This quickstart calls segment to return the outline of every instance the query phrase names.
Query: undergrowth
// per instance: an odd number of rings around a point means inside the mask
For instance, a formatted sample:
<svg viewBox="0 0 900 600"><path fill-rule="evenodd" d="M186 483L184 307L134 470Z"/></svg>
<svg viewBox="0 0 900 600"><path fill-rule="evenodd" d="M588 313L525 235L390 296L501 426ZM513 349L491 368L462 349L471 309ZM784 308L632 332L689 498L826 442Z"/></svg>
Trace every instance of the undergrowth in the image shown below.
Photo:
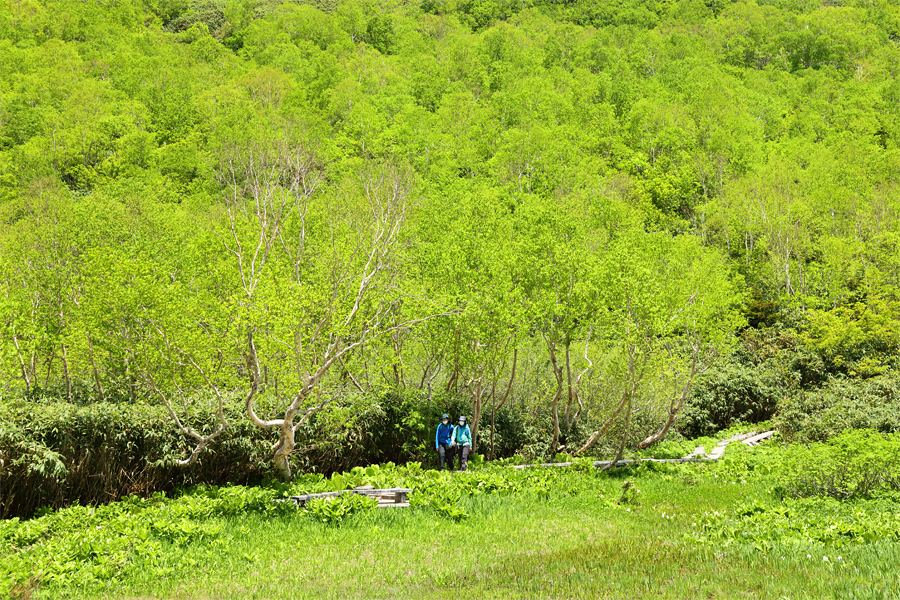
<svg viewBox="0 0 900 600"><path fill-rule="evenodd" d="M736 581L767 590L757 596L821 597L843 589L837 597L891 597L867 594L876 583L887 592L900 589L900 582L883 575L900 555L900 495L883 487L862 498L843 500L827 495L803 498L785 494L786 458L797 450L773 444L752 449L736 443L719 462L697 464L641 463L606 473L580 463L568 468L515 468L491 465L460 474L425 470L417 464L362 467L328 477L307 474L291 484L263 487L197 486L144 499L132 496L103 506L74 506L27 520L12 519L0 522L0 597L175 597L269 597L278 593L275 580L258 574L279 572L290 581L294 598L360 597L361 591L385 597L423 597L436 586L482 597L506 597L504 590L533 590L535 597L637 597L646 592L646 581L659 580L655 595L665 598L734 596ZM352 494L309 502L300 510L288 499L293 495L350 489L362 485L411 488L409 509L374 510L375 500Z"/></svg>

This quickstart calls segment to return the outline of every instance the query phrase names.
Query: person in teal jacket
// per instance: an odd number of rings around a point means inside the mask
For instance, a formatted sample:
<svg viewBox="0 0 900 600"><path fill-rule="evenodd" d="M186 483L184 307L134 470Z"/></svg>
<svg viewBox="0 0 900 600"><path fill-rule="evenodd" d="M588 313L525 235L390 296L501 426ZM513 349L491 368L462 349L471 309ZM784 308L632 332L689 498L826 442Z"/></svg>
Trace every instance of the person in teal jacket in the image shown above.
<svg viewBox="0 0 900 600"><path fill-rule="evenodd" d="M436 432L435 448L438 452L440 465L439 470L444 470L446 461L448 471L452 471L454 462L453 459L453 451L451 448L453 431L454 427L450 423L450 418L448 414L443 414L441 418L441 422L438 426Z"/></svg>
<svg viewBox="0 0 900 600"><path fill-rule="evenodd" d="M467 467L467 460L472 444L472 437L470 428L467 424L465 416L460 416L458 425L454 427L451 442L451 446L456 448L459 458L460 470L465 471Z"/></svg>

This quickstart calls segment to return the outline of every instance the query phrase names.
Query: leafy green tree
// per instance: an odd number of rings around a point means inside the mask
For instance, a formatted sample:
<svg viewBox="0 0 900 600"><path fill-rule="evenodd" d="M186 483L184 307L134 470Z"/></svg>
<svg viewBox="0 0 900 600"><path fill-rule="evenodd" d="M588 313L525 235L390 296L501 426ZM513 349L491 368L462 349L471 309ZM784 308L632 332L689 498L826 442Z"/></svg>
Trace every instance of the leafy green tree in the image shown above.
<svg viewBox="0 0 900 600"><path fill-rule="evenodd" d="M371 17L366 26L366 34L365 38L366 42L383 54L393 54L396 50L396 34L392 17L386 14L382 14Z"/></svg>
<svg viewBox="0 0 900 600"><path fill-rule="evenodd" d="M415 252L420 265L416 272L417 279L426 283L428 296L459 313L441 318L423 333L434 335L433 327L442 327L439 335L446 347L434 354L441 360L432 369L446 363L447 374L445 390L467 393L471 401L471 424L473 435L473 449L477 449L483 412L490 402L492 418L503 404L503 382L517 347L524 334L526 316L520 288L514 276L516 256L515 247L509 240L513 227L508 200L493 190L480 186L469 190L452 189L445 195L435 195L427 207L429 216L417 229L418 247Z"/></svg>
<svg viewBox="0 0 900 600"><path fill-rule="evenodd" d="M664 437L673 424L684 403L694 377L707 368L716 354L729 346L731 333L744 321L739 311L742 299L739 283L716 252L705 249L692 237L676 237L633 230L622 235L604 259L602 284L603 304L595 331L596 336L610 347L615 358L612 367L622 382L618 402L599 428L577 452L582 454L619 419L625 432L629 432L636 399L643 393L662 403L663 422L657 431L642 441L638 446L645 447ZM621 457L625 444L625 436L618 445L617 459Z"/></svg>
<svg viewBox="0 0 900 600"><path fill-rule="evenodd" d="M3 389L50 389L61 396L137 401L149 395L168 405L189 445L185 465L202 453L225 422L198 432L196 414L238 403L277 437L276 464L286 478L298 425L340 426L385 387L453 391L471 402L475 429L509 399L549 431L535 448L569 448L587 425L615 449L665 434L692 378L743 324L734 307L744 301L751 326L776 323L796 328L833 374L869 376L894 367L898 156L897 7L885 1L844 4L608 0L601 2L298 2L218 0L95 3L0 0L0 346Z"/></svg>
<svg viewBox="0 0 900 600"><path fill-rule="evenodd" d="M590 215L580 197L566 198L563 204L555 206L534 196L525 196L522 203L516 207L516 257L518 265L516 276L522 279L529 325L533 324L545 346L555 384L549 404L553 429L551 451L556 452L560 439L561 405L563 409L562 421L569 428L578 417L584 406L575 406L579 401L574 379L571 355L572 344L589 336L599 307L598 265L610 240L601 233L592 231L584 225L590 222Z"/></svg>

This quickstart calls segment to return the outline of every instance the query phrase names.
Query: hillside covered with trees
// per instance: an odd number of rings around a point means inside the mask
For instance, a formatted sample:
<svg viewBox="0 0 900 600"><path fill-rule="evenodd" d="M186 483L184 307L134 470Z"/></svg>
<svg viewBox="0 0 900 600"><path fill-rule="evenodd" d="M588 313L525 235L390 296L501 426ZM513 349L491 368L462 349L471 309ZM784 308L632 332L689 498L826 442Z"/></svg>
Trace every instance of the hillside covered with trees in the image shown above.
<svg viewBox="0 0 900 600"><path fill-rule="evenodd" d="M467 0L282 2L277 0L0 0L0 396L0 456L22 477L59 479L78 470L65 453L81 435L132 470L201 464L241 464L241 478L267 468L287 479L299 469L347 468L387 458L429 460L436 416L450 409L470 415L479 455L536 458L562 453L615 456L672 435L706 435L739 421L775 420L786 437L823 440L853 426L900 432L900 151L900 8L894 0L810 1ZM49 499L20 497L11 504L36 506ZM149 477L134 490L148 493L158 480Z"/></svg>

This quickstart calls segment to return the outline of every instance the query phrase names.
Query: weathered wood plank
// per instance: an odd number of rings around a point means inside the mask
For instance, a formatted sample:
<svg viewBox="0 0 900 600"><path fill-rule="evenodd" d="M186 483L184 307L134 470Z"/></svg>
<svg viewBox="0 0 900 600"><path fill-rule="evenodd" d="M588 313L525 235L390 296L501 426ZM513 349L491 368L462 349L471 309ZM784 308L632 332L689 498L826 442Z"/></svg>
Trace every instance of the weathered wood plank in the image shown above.
<svg viewBox="0 0 900 600"><path fill-rule="evenodd" d="M714 462L723 456L727 446L731 443L739 441L752 447L772 436L775 432L774 430L761 433L755 432L736 434L730 438L720 441L708 454L703 446L697 447L688 457L673 459L625 459L617 461L616 466L622 466L638 462L685 463ZM537 467L566 467L574 465L574 462L565 462L561 463L548 463L521 465L512 465L516 469L521 469ZM612 461L593 461L593 467L608 467Z"/></svg>
<svg viewBox="0 0 900 600"><path fill-rule="evenodd" d="M775 432L774 430L770 430L746 439L741 442L745 444L752 447L773 436Z"/></svg>
<svg viewBox="0 0 900 600"><path fill-rule="evenodd" d="M344 493L349 490L344 490L342 491L338 491L318 493L293 496L290 498L297 504L302 505L309 500L328 497L335 497L340 495Z"/></svg>
<svg viewBox="0 0 900 600"><path fill-rule="evenodd" d="M298 506L302 506L308 501L314 499L339 496L343 494L356 494L376 497L380 505L397 504L408 504L406 496L414 490L407 488L397 488L375 489L370 486L364 486L360 488L293 496L289 498Z"/></svg>
<svg viewBox="0 0 900 600"><path fill-rule="evenodd" d="M721 443L714 447L708 455L708 460L717 460L723 456L726 450L727 444L721 444Z"/></svg>

